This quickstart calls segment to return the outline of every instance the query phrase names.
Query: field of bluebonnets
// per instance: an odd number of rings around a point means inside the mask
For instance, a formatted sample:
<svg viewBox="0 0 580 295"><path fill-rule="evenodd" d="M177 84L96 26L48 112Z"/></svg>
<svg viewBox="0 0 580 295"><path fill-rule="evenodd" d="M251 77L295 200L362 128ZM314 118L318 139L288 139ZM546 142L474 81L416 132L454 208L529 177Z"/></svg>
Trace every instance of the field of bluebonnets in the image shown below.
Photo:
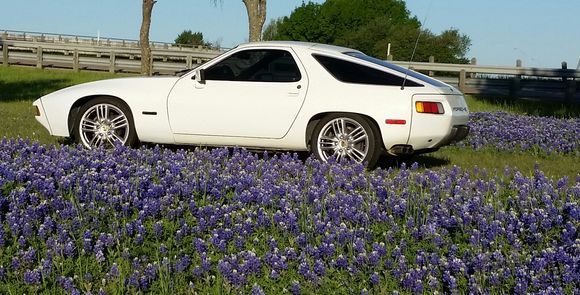
<svg viewBox="0 0 580 295"><path fill-rule="evenodd" d="M415 165L365 171L362 166L350 163L324 164L310 158L304 161L293 154L255 154L242 149L169 149L154 147L85 150L81 147L46 145L19 139L2 139L0 145L0 293L111 294L143 293L166 294L383 294L387 293L560 294L580 294L580 176L549 179L538 168L531 174L507 167L498 173L476 168L444 167L438 170L420 169ZM580 119L560 119L498 113L474 113L471 118L472 133L458 148L580 155Z"/></svg>

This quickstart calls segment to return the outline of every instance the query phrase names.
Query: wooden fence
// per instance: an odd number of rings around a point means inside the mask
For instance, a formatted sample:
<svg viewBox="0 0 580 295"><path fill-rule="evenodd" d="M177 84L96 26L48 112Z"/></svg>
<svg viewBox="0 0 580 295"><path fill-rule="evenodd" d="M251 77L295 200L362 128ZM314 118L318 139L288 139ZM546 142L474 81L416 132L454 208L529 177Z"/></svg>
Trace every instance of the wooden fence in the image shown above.
<svg viewBox="0 0 580 295"><path fill-rule="evenodd" d="M137 41L118 39L6 31L0 31L0 45L2 49L1 63L5 65L18 65L35 66L39 68L50 67L78 70L92 70L136 73L140 72L140 47ZM580 103L580 94L578 85L580 81L580 70L560 68L554 69L523 67L520 62L514 67L488 66L473 64L453 64L435 63L433 57L430 62L410 62L393 61L393 63L425 73L457 87L464 93L471 94L546 99L571 103ZM199 47L187 47L166 43L152 42L153 72L159 74L173 74L181 70L193 68L222 53L224 51Z"/></svg>

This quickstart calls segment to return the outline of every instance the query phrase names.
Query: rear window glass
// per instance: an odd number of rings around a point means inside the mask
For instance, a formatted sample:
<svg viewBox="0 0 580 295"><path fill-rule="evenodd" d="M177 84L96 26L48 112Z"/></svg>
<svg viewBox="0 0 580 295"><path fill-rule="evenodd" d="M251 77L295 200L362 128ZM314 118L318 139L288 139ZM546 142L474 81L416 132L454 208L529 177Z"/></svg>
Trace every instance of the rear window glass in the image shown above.
<svg viewBox="0 0 580 295"><path fill-rule="evenodd" d="M313 57L333 76L338 80L344 82L349 83L394 86L401 86L405 77L403 77L392 74L366 66L344 60L322 55L314 54ZM407 80L404 86L411 87L419 87L423 85Z"/></svg>
<svg viewBox="0 0 580 295"><path fill-rule="evenodd" d="M369 56L359 52L348 52L344 54L382 66L399 72L403 75L407 75L414 78L431 85L435 87L445 87L446 85L439 81L422 74L414 71L394 64L386 61ZM410 85L408 80L405 83L405 87Z"/></svg>

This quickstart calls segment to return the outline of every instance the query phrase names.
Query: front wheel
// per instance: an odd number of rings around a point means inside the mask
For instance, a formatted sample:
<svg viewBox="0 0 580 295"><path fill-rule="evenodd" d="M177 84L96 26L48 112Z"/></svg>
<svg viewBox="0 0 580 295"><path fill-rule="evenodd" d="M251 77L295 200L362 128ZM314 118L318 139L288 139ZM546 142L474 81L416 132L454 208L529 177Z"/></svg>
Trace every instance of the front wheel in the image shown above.
<svg viewBox="0 0 580 295"><path fill-rule="evenodd" d="M112 98L106 97L99 97L89 101L80 108L78 115L75 121L74 135L77 142L88 148L94 148L102 146L107 148L111 148L117 145L124 145L131 146L135 144L137 140L133 119L129 108L124 104Z"/></svg>
<svg viewBox="0 0 580 295"><path fill-rule="evenodd" d="M359 163L364 163L367 167L372 168L376 163L380 154L380 134L377 128L365 118L359 115L353 114L331 114L323 118L317 125L312 135L311 142L311 148L314 155L319 159L326 162L333 157L338 162L344 159L353 161Z"/></svg>

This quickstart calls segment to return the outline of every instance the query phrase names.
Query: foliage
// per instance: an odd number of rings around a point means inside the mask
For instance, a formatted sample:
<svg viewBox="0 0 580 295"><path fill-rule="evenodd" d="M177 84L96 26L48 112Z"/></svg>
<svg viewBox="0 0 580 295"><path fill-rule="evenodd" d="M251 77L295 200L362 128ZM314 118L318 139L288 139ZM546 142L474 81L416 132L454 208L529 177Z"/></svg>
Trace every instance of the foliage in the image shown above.
<svg viewBox="0 0 580 295"><path fill-rule="evenodd" d="M203 33L199 32L195 32L195 33L190 30L185 30L177 36L175 40L176 45L177 44L183 45L200 46L209 46L210 44L204 41Z"/></svg>
<svg viewBox="0 0 580 295"><path fill-rule="evenodd" d="M398 60L410 60L418 37L420 37L414 60L421 61L428 61L429 56L435 56L438 62L457 63L467 63L465 55L469 49L471 42L468 36L462 34L456 29L451 28L437 35L425 29L421 29L420 23L415 17L411 17L403 1L397 0L329 0L321 4L309 2L295 9L290 16L271 22L265 30L265 35L268 39L277 40L294 40L334 44L354 48L380 58L386 58L388 43L392 44L391 51Z"/></svg>

